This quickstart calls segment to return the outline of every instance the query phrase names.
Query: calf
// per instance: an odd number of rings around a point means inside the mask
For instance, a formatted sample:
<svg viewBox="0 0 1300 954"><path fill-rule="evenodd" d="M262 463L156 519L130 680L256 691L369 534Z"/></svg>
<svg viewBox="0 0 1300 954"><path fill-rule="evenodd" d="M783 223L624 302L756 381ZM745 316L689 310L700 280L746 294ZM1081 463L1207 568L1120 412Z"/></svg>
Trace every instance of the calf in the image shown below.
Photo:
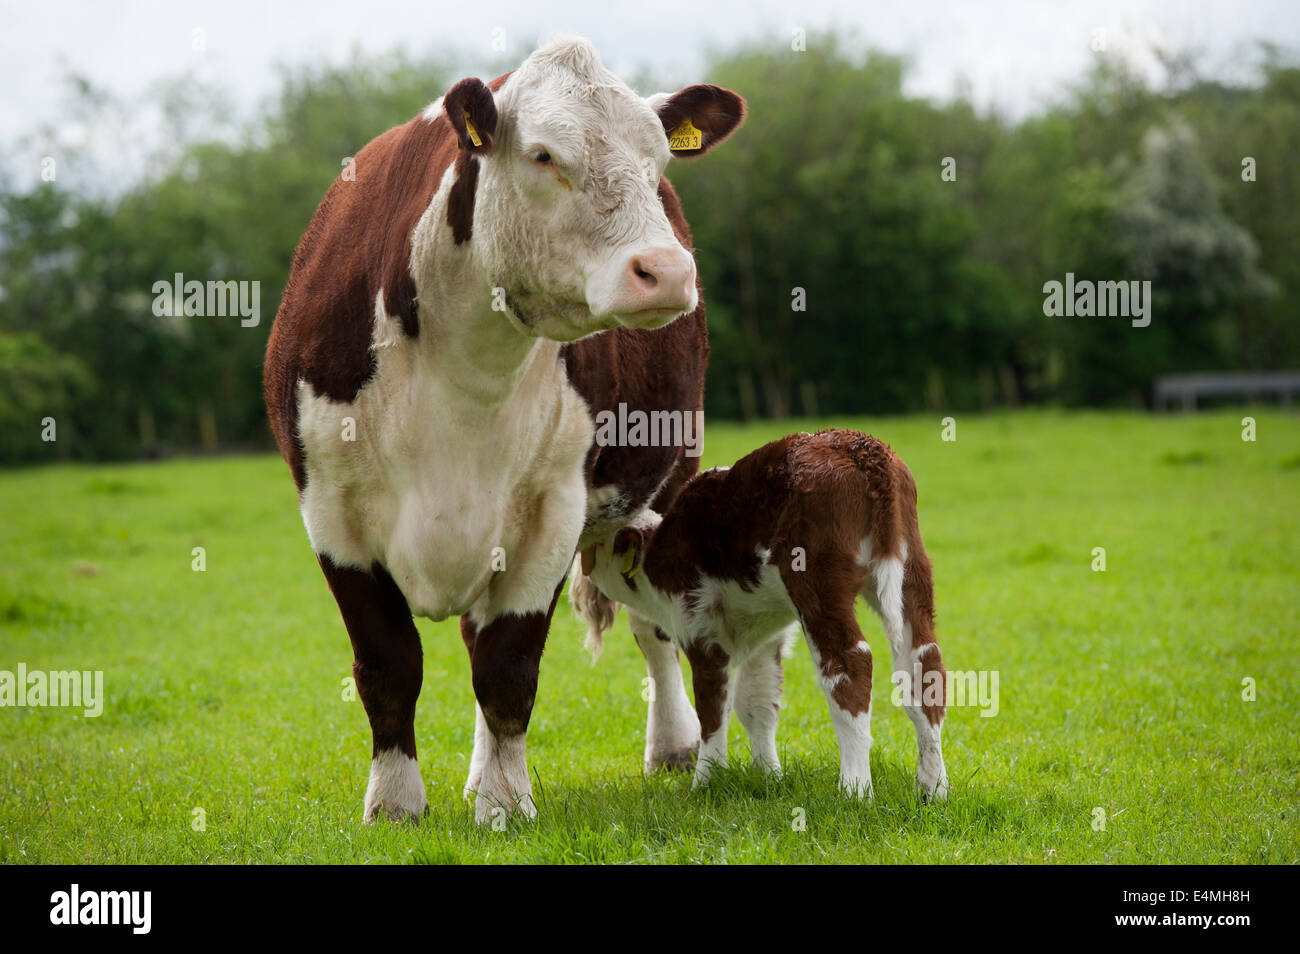
<svg viewBox="0 0 1300 954"><path fill-rule="evenodd" d="M714 468L689 481L662 517L649 510L605 541L582 552L584 569L601 592L652 621L684 650L691 665L702 740L695 776L696 786L707 782L712 764L727 763L727 725L733 705L750 739L755 759L770 771L779 770L775 739L783 675L782 657L795 623L801 626L826 696L840 751L840 787L855 796L871 798L872 785L869 765L872 655L855 618L855 599L860 593L883 621L905 707L916 729L919 753L917 784L924 794L944 798L949 788L939 743L947 681L934 631L932 571L919 533L916 486L907 467L885 443L848 429L785 437L754 451L729 468ZM593 620L593 648L598 648L603 620Z"/></svg>

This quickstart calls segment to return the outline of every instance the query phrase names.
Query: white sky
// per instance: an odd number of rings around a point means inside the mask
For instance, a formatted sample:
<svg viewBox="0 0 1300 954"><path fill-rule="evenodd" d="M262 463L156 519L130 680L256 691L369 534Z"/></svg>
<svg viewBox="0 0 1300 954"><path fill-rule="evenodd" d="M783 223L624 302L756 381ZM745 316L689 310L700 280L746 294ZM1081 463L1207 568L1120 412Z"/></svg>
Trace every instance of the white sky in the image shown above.
<svg viewBox="0 0 1300 954"><path fill-rule="evenodd" d="M352 50L380 54L400 47L414 54L445 48L458 50L474 72L492 65L494 30L503 30L511 51L554 32L576 32L592 37L608 67L627 77L647 70L684 85L702 79L703 53L766 35L788 44L793 27L851 29L862 42L911 58L909 92L946 99L964 77L977 104L1017 117L1035 109L1088 67L1094 30L1105 29L1111 48L1129 49L1142 61L1150 43L1204 51L1214 73L1230 74L1254 41L1265 38L1300 52L1300 0L987 0L983 2L807 0L640 0L518 0L514 2L413 0L166 0L0 0L0 149L38 126L65 123L63 74L70 65L110 91L128 97L140 95L154 80L187 72L228 89L235 107L246 114L276 89L276 64L344 60ZM203 29L206 51L194 50L193 30ZM31 160L7 148L6 166Z"/></svg>

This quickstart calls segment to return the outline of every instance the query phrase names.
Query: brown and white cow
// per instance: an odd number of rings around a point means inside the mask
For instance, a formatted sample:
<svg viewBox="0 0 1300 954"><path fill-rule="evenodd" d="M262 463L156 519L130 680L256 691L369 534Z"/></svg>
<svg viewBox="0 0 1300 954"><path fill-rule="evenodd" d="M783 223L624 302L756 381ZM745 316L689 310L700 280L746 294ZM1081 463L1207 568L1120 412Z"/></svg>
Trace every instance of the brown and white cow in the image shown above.
<svg viewBox="0 0 1300 954"><path fill-rule="evenodd" d="M688 226L663 171L670 158L699 156L730 135L743 119L744 102L732 92L705 84L642 99L605 68L587 41L563 38L533 53L518 69L489 83L463 79L423 113L376 138L355 157L355 178L334 182L301 240L268 346L263 385L272 428L295 479L307 532L353 643L355 680L373 731L373 756L363 818L416 816L428 808L415 748L414 712L422 681L422 647L411 616L460 617L477 703L475 745L465 790L482 822L497 808L534 814L524 745L549 621L576 549L602 539L649 504L665 507L698 464L681 446L600 446L594 439L594 415L617 405L695 413L701 406L708 337ZM648 763L687 762L700 737L674 651L642 620L632 623L658 691L647 726Z"/></svg>
<svg viewBox="0 0 1300 954"><path fill-rule="evenodd" d="M872 655L855 618L855 600L860 594L881 618L891 648L896 689L915 728L919 750L917 783L923 794L945 798L949 787L939 740L945 711L946 677L934 631L932 570L919 531L916 487L910 471L885 443L855 431L830 430L781 438L753 452L729 468L716 468L693 477L662 516L648 511L581 555L591 581L606 595L653 622L683 648L691 664L702 739L694 783L707 783L712 767L727 761L727 724L734 707L749 737L754 759L771 771L779 770L775 739L783 676L783 658L796 625L802 628L826 696L840 751L840 786L854 796L870 798ZM593 619L592 642L598 643L605 620Z"/></svg>

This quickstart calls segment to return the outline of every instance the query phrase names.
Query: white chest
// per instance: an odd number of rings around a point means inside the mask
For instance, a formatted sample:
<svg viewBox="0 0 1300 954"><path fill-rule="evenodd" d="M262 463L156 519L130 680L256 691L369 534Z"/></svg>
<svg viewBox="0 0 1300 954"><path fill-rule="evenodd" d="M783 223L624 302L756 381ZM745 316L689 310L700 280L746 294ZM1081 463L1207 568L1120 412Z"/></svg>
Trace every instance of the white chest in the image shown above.
<svg viewBox="0 0 1300 954"><path fill-rule="evenodd" d="M306 458L307 482L301 510L314 550L338 562L363 568L380 561L400 587L415 614L440 619L475 609L522 610L546 605L573 555L585 512L584 458L594 433L587 410L552 355L540 354L524 368L503 400L478 401L455 383L447 368L407 347L377 349L377 373L350 404L318 397L305 383L299 387L299 432ZM538 342L540 351L552 350L554 343Z"/></svg>

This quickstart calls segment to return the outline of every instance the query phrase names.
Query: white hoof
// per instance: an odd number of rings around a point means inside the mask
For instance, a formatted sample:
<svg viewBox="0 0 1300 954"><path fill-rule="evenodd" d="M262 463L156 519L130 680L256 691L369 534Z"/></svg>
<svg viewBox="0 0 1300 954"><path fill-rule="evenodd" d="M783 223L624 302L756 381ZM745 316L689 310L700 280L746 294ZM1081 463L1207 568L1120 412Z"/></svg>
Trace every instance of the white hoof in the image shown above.
<svg viewBox="0 0 1300 954"><path fill-rule="evenodd" d="M492 745L483 762L481 773L475 789L475 821L482 825L503 826L508 817L518 813L529 819L535 818L537 814L526 766L524 735L504 740L492 740Z"/></svg>
<svg viewBox="0 0 1300 954"><path fill-rule="evenodd" d="M916 780L916 786L918 790L926 800L933 799L937 801L946 801L951 787L945 772L940 768L937 778L932 775L928 778L919 773Z"/></svg>
<svg viewBox="0 0 1300 954"><path fill-rule="evenodd" d="M841 776L839 782L839 790L845 796L869 803L874 802L874 791L871 777L849 777Z"/></svg>

